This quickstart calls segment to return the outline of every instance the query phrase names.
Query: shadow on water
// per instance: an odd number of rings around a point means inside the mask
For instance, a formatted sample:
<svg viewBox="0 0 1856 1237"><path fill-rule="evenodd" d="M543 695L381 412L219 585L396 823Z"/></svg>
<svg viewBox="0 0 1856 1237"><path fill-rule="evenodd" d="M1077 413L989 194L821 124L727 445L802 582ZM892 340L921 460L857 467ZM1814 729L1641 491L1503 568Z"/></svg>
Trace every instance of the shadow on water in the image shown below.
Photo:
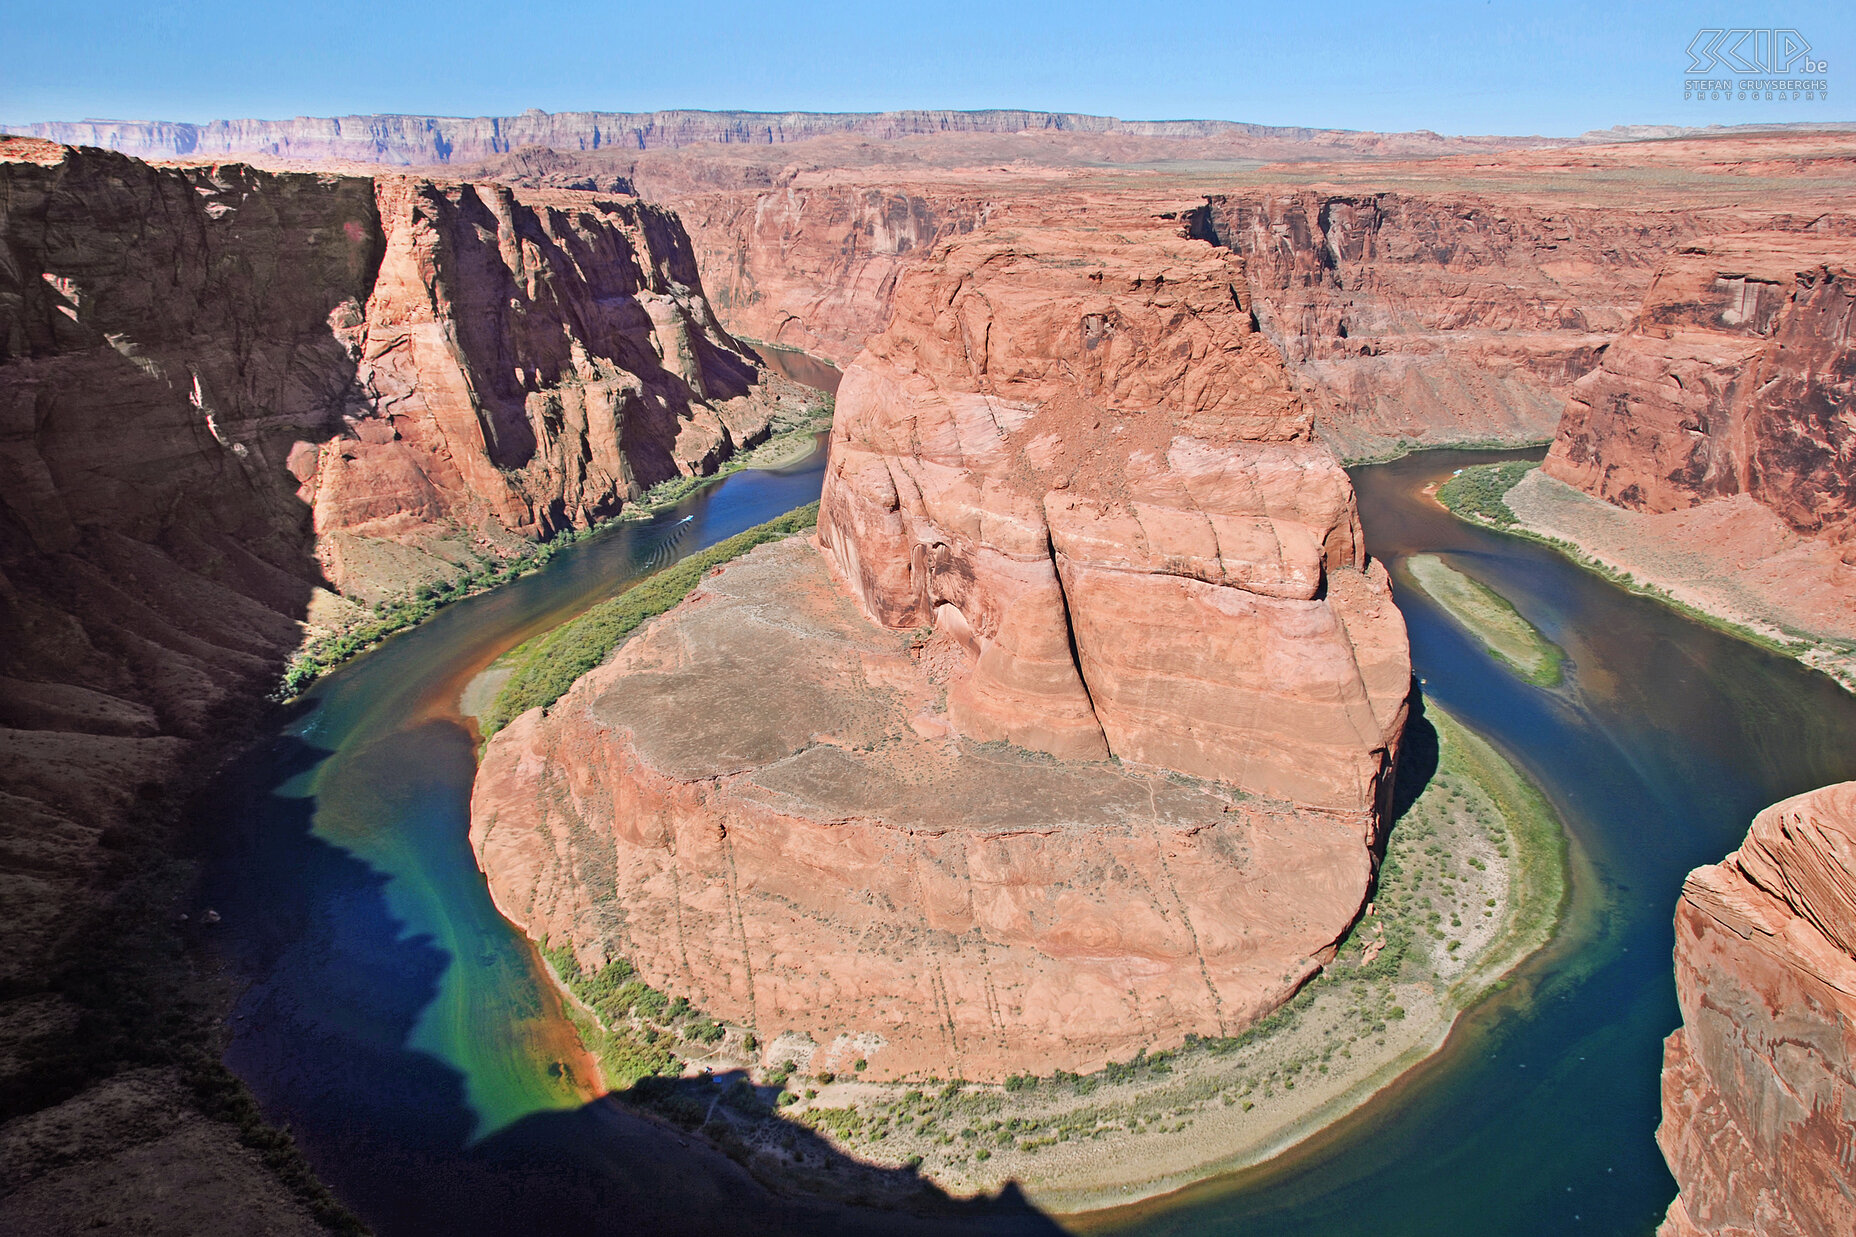
<svg viewBox="0 0 1856 1237"><path fill-rule="evenodd" d="M221 806L257 805L262 813L223 812L224 871L239 874L215 891L227 925L242 925L226 948L237 970L256 978L233 1013L235 1037L227 1062L259 1091L268 1112L289 1124L317 1168L350 1206L382 1234L636 1233L958 1231L1038 1234L1060 1231L1013 1190L976 1202L949 1199L905 1169L886 1170L874 1187L887 1197L910 1196L908 1213L779 1196L706 1142L607 1099L521 1117L481 1138L462 1072L410 1044L454 959L427 934L411 932L387 905L392 877L314 835L317 800L278 792L312 774L332 753L288 735L236 762L222 781ZM806 1128L793 1125L789 1136L814 1171L850 1181L871 1176L872 1169L843 1157ZM664 1081L656 1105L676 1111L678 1097L705 1107L728 1095L735 1076ZM443 772L408 764L408 797L439 793ZM423 737L470 752L466 732L427 723Z"/></svg>

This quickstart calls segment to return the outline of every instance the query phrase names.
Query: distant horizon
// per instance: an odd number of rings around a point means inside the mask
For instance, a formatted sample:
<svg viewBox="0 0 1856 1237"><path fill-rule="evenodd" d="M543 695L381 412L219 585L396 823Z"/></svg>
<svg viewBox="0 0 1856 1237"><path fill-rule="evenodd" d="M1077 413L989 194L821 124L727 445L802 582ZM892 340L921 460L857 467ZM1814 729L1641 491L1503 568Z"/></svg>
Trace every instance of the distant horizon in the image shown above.
<svg viewBox="0 0 1856 1237"><path fill-rule="evenodd" d="M542 111L829 113L1026 110L1124 118L1232 119L1231 123L1372 133L1434 132L1442 136L1572 136L1616 126L1826 124L1856 119L1842 104L1849 50L1856 45L1856 7L1740 0L1730 6L1569 0L1550 10L1463 0L1394 9L1361 0L1333 0L1315 20L1277 4L1223 4L1170 23L1104 0L1017 3L950 0L933 10L874 11L848 0L820 0L799 11L731 0L697 0L676 6L544 0L518 10L480 0L405 0L389 6L338 0L311 7L269 0L99 0L87 6L9 6L9 72L0 79L0 117L13 126L102 119L206 126L216 120L391 115L470 119ZM995 99L1041 98L1040 108L995 107ZM1815 88L1745 91L1745 80Z"/></svg>
<svg viewBox="0 0 1856 1237"><path fill-rule="evenodd" d="M1828 117L1821 119L1694 123L1622 122L1571 133L1502 131L1450 132L1427 128L1375 129L1312 124L1263 122L1216 116L1124 116L1107 113L1015 106L961 107L905 107L874 109L746 108L666 106L651 108L525 108L506 112L469 114L409 111L304 113L293 115L227 115L198 120L159 116L85 116L30 120L0 115L0 132L30 137L5 126L122 125L170 126L206 129L216 125L249 123L280 124L298 121L407 119L443 121L509 120L528 116L609 116L636 117L687 114L722 116L811 117L849 117L934 114L989 115L1012 113L1107 120L1129 125L1212 124L1271 130L1394 136L1427 134L1446 139L1503 138L1556 140L1635 130L1758 131L1781 129L1856 128L1856 118Z"/></svg>

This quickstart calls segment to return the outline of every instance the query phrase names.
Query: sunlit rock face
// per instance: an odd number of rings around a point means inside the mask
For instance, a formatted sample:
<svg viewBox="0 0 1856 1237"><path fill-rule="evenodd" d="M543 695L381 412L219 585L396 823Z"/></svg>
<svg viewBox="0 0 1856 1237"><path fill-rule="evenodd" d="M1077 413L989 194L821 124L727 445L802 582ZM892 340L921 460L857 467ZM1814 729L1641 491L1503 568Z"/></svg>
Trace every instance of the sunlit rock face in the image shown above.
<svg viewBox="0 0 1856 1237"><path fill-rule="evenodd" d="M1017 1071L1085 1070L1199 1035L1231 1035L1276 1008L1327 960L1363 905L1410 677L1405 632L1381 568L1366 561L1351 487L1253 323L1238 258L1183 234L1178 216L1135 211L1073 229L999 230L939 248L898 290L896 318L844 375L817 540L768 546L723 569L549 708L521 716L488 744L473 795L473 840L499 907L532 935L572 942L586 965L623 955L650 981L826 1070L866 1058L869 1077L1002 1078Z"/></svg>
<svg viewBox="0 0 1856 1237"><path fill-rule="evenodd" d="M1856 1175L1852 1171L1852 1132L1856 1130L1856 783L1842 783L1788 799L1759 813L1743 846L1719 864L1698 868L1688 876L1676 914L1676 976L1684 1023L1666 1040L1660 1144L1681 1189L1660 1232L1663 1237L1823 1237L1856 1231Z"/></svg>
<svg viewBox="0 0 1856 1237"><path fill-rule="evenodd" d="M818 538L870 617L891 628L947 627L970 653L971 667L949 688L949 717L960 732L1078 758L1113 756L1227 781L1251 790L1339 810L1371 807L1400 725L1409 672L1404 633L1381 570L1366 563L1351 486L1285 378L1276 349L1256 331L1241 266L1234 256L1139 215L1089 231L1013 230L950 244L901 286L895 319L845 374Z"/></svg>
<svg viewBox="0 0 1856 1237"><path fill-rule="evenodd" d="M1856 302L1856 240L1813 234L1762 232L1731 235L1684 246L1663 264L1631 329L1572 390L1545 471L1623 508L1664 513L1743 493L1769 508L1795 530L1845 548L1848 562L1856 526L1856 416L1850 399L1856 383L1856 351L1852 351L1852 307Z"/></svg>

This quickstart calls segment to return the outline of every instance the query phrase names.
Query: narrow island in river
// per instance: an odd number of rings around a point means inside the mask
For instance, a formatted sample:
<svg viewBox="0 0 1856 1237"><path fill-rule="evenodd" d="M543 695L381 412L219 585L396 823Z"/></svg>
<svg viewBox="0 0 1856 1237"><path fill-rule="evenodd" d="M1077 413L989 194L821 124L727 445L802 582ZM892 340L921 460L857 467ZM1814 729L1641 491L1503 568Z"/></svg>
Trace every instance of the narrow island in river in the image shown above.
<svg viewBox="0 0 1856 1237"><path fill-rule="evenodd" d="M1406 570L1422 590L1482 643L1490 653L1537 686L1554 687L1562 681L1564 652L1522 616L1508 600L1486 584L1454 568L1435 554L1420 554L1406 560Z"/></svg>

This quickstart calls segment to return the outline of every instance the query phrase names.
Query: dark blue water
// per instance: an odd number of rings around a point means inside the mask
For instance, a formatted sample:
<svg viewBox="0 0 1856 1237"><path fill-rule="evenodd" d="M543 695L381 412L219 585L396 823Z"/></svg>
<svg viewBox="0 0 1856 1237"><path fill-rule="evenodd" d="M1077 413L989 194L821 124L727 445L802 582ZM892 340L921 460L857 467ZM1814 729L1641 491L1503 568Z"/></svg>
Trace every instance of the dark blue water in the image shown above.
<svg viewBox="0 0 1856 1237"><path fill-rule="evenodd" d="M503 650L616 591L627 579L817 497L824 454L783 473L739 473L652 522L622 526L563 553L538 574L451 608L318 683L303 717L234 767L219 790L217 815L228 842L214 873L233 969L252 984L235 1012L230 1061L341 1196L382 1233L921 1231L947 1227L1053 1231L1022 1203L910 1220L777 1198L725 1160L590 1094L585 1064L526 941L493 911L467 842L473 736L455 706L464 684ZM1422 483L1489 454L1432 454L1355 471L1371 550L1395 565L1408 553L1435 552L1498 589L1569 654L1567 685L1546 691L1517 680L1409 586L1398 589L1426 694L1500 746L1536 779L1563 814L1577 842L1573 905L1559 940L1463 1022L1446 1051L1342 1124L1270 1164L1128 1210L1065 1221L1090 1230L1222 1234L1648 1234L1675 1190L1654 1145L1661 1038L1675 1025L1670 918L1684 872L1735 847L1758 807L1809 787L1856 775L1856 701L1819 675L1621 592L1541 547L1456 522L1416 492Z"/></svg>

